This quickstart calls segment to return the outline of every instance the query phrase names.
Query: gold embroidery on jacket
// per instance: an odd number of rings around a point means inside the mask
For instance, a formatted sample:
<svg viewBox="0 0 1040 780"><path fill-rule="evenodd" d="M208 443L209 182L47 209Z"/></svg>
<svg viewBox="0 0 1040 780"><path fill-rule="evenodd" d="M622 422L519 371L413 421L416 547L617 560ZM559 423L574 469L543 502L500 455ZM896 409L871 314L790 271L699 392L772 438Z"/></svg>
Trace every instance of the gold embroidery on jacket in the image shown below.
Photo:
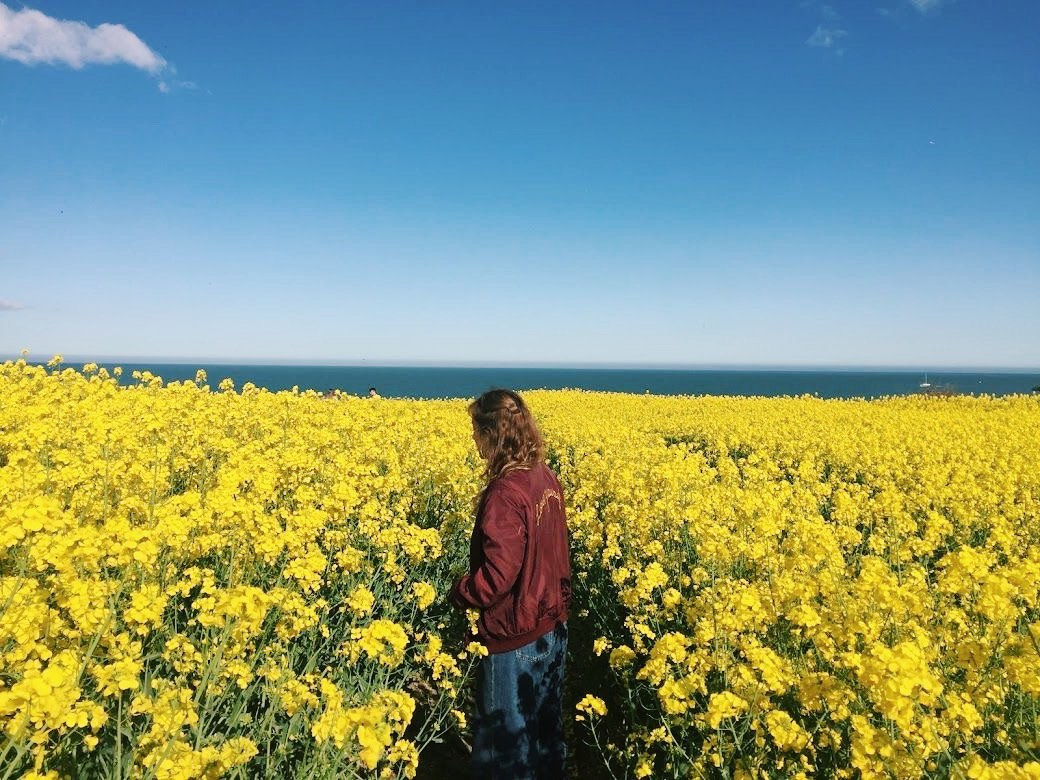
<svg viewBox="0 0 1040 780"><path fill-rule="evenodd" d="M540 524L541 517L549 499L553 498L562 505L562 499L559 493L552 489L545 489L542 495L536 506L536 525Z"/></svg>

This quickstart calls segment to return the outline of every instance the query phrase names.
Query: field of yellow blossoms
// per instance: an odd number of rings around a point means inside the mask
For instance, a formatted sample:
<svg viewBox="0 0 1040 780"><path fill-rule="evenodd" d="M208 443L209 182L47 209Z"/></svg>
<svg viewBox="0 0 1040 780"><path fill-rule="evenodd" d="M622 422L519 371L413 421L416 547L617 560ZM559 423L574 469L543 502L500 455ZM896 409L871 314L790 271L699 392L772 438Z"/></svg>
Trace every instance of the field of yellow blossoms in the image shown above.
<svg viewBox="0 0 1040 780"><path fill-rule="evenodd" d="M437 746L467 739L468 679L481 650L444 598L452 577L464 566L480 469L463 401L410 401L282 392L197 381L168 384L146 373L123 385L95 364L72 370L56 359L47 368L13 360L0 367L0 778L414 777ZM1040 779L1040 398L952 396L854 400L651 397L574 391L533 391L525 394L547 438L549 459L566 487L575 580L566 702L573 768L582 777L1002 777Z"/></svg>

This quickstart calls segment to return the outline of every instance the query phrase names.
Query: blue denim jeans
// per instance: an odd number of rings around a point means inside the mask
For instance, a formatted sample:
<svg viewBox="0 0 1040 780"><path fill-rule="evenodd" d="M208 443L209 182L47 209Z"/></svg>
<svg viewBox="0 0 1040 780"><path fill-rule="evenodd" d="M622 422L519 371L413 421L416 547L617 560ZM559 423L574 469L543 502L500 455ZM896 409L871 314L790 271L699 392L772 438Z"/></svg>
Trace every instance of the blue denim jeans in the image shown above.
<svg viewBox="0 0 1040 780"><path fill-rule="evenodd" d="M562 692L567 640L567 623L561 623L553 630L526 645L511 651L490 654L482 660L476 680L476 713L473 723L472 769L474 778L523 778L552 779L564 777L565 748L562 725Z"/></svg>

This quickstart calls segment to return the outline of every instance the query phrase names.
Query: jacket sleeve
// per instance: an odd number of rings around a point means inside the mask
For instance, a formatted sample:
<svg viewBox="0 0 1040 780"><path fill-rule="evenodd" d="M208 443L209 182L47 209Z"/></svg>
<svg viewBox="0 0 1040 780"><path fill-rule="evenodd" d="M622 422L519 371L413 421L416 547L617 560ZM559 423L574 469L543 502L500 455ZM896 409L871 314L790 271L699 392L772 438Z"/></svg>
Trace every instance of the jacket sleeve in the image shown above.
<svg viewBox="0 0 1040 780"><path fill-rule="evenodd" d="M452 589L451 600L457 607L483 609L494 605L507 595L517 580L525 554L527 538L522 502L508 490L497 490L489 495L478 520L481 526L483 562L477 570L464 576L457 581Z"/></svg>

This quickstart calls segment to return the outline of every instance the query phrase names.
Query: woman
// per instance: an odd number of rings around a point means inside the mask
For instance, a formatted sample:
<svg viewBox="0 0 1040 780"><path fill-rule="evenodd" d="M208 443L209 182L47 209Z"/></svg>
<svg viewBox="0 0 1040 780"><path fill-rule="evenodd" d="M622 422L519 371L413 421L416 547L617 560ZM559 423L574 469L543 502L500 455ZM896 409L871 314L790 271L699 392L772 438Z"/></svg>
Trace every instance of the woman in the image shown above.
<svg viewBox="0 0 1040 780"><path fill-rule="evenodd" d="M508 390L490 390L469 405L476 448L486 463L484 488L480 496L470 550L470 571L453 585L451 597L455 607L479 609L478 638L490 651L478 670L472 756L474 778L563 778L565 753L561 698L567 639L566 621L570 604L570 571L567 530L561 484L544 462L544 444L534 420L520 396Z"/></svg>

